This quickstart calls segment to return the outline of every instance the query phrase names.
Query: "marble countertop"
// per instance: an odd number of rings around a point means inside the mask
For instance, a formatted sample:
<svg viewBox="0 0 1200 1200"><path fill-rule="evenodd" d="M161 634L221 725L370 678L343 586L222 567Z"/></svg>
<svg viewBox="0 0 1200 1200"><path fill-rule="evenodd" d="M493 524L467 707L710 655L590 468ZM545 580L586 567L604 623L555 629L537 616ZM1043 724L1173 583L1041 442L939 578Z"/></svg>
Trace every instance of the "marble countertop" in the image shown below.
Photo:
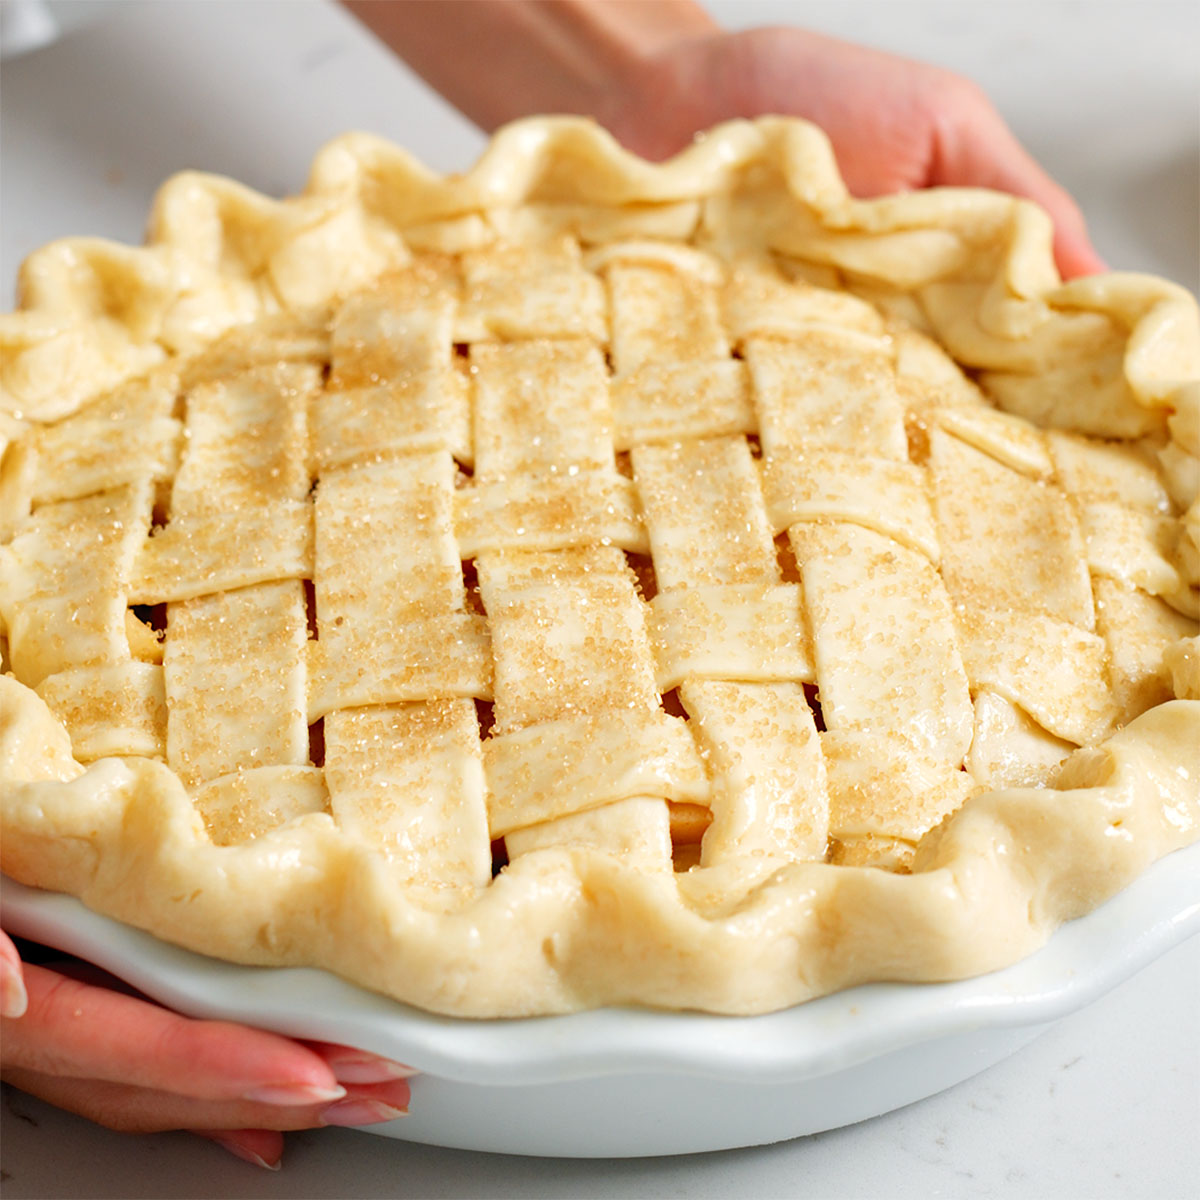
<svg viewBox="0 0 1200 1200"><path fill-rule="evenodd" d="M1002 1197L1013 1200L1183 1197L1200 1177L1200 943L1195 937L998 1066L936 1097L862 1124L775 1146L677 1158L614 1161L530 1159L438 1149L338 1129L290 1135L282 1172L261 1172L184 1133L136 1137L111 1133L7 1089L0 1112L0 1185L6 1197L379 1197L395 1195L453 1197ZM23 255L59 235L86 233L137 241L157 182L185 166L220 171L276 195L300 189L316 147L347 128L369 129L403 143L438 170L461 169L478 153L484 139L337 9L321 0L175 0L171 3L52 4L66 35L0 67L0 279L8 298ZM1079 198L1100 250L1114 267L1154 271L1196 290L1200 281L1200 147L1198 143L1200 8L1189 2L1074 0L840 0L836 3L731 0L708 5L728 25L795 22L953 68L982 83L1024 143Z"/></svg>

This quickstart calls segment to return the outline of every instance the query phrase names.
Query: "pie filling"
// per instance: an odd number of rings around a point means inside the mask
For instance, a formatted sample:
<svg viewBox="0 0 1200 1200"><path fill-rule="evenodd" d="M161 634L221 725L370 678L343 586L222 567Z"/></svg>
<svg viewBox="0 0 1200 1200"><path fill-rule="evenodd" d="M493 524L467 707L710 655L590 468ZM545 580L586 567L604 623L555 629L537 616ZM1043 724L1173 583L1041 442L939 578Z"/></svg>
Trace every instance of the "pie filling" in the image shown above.
<svg viewBox="0 0 1200 1200"><path fill-rule="evenodd" d="M1050 251L1026 205L981 193L941 193L870 203L849 200L810 128L781 120L727 128L666 168L630 160L584 123L545 121L510 130L465 181L387 177L378 144L345 138L318 161L355 160L358 185L275 205L218 180L167 187L152 248L203 254L196 187L244 246L238 271L217 259L212 286L160 296L149 321L144 266L116 302L76 284L77 326L45 316L54 246L26 311L0 320L9 353L0 423L0 609L6 677L0 680L0 771L5 871L197 949L250 963L314 963L418 1005L467 1016L520 1015L620 1002L758 1012L868 979L951 979L1012 961L1200 831L1199 537L1200 347L1194 302L1170 284L1131 275L1038 291ZM464 204L444 191L518 178L521 202ZM581 195L556 196L570 163Z"/></svg>

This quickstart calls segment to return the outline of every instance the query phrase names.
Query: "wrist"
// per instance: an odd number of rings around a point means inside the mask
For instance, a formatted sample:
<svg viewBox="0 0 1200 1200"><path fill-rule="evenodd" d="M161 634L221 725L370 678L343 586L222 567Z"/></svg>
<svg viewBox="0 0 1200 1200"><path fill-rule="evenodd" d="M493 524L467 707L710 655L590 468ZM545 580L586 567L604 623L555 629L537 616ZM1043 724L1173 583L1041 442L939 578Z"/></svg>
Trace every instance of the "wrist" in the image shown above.
<svg viewBox="0 0 1200 1200"><path fill-rule="evenodd" d="M583 56L590 59L593 76L607 81L688 41L706 37L719 31L719 26L703 8L692 0L624 0L615 4L610 0L533 0L532 4L550 29Z"/></svg>
<svg viewBox="0 0 1200 1200"><path fill-rule="evenodd" d="M489 16L500 23L502 33L519 30L519 50L531 69L525 75L524 88L514 92L498 71L493 76L495 118L484 125L489 129L515 117L540 113L575 113L600 117L611 105L611 97L622 89L636 86L650 64L665 57L685 43L705 39L720 28L695 0L522 0L486 0Z"/></svg>
<svg viewBox="0 0 1200 1200"><path fill-rule="evenodd" d="M369 0L343 0L347 8L407 61L429 83L486 131L521 116L539 113L576 113L601 117L612 108L613 94L640 81L646 64L690 40L704 39L719 30L712 18L693 0L459 0L453 4L412 0L390 4Z"/></svg>

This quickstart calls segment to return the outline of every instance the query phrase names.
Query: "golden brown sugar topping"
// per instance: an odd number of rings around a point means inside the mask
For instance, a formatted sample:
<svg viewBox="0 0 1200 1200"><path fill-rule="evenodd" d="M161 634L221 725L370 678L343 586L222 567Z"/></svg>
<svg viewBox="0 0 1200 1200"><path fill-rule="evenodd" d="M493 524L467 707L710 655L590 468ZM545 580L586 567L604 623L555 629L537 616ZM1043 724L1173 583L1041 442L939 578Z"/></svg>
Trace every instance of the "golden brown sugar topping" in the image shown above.
<svg viewBox="0 0 1200 1200"><path fill-rule="evenodd" d="M853 980L847 959L794 985L766 966L793 920L851 922L905 880L920 925L944 903L930 873L961 833L978 851L1000 788L1052 798L1060 765L1081 747L1123 746L1124 727L1157 710L1172 755L1195 724L1193 675L1200 556L1193 479L1200 453L1183 397L1160 409L1109 387L1111 418L1063 419L1075 357L1107 352L1115 322L1101 313L1064 315L1062 332L1003 333L973 279L924 279L880 249L878 275L863 273L862 245L814 228L806 263L801 238L779 233L786 188L761 209L763 240L748 245L733 189L689 203L682 234L653 233L649 210L533 201L483 217L424 218L407 241L348 240L337 286L304 282L295 255L276 264L273 287L305 301L194 346L86 401L7 417L0 461L0 626L6 663L32 722L64 729L78 764L126 774L106 787L176 807L190 838L252 866L275 845L296 847L321 904L378 914L361 950L297 949L364 982L448 1011L520 1013L622 999L754 1011ZM410 968L471 974L471 938L488 938L480 963L502 959L508 921L510 972L530 977L457 999L382 966L390 944ZM746 984L714 983L702 967L654 968L645 987L613 947L635 927L659 957L699 962L728 951ZM574 975L536 949L553 909L577 956ZM666 225L680 223L680 197L653 198ZM745 181L750 211L779 182ZM254 958L231 932L224 953Z"/></svg>
<svg viewBox="0 0 1200 1200"><path fill-rule="evenodd" d="M310 766L308 725L323 719L325 804L343 829L430 882L419 856L455 834L468 861L539 813L539 848L552 843L554 822L616 801L602 789L564 805L490 803L516 815L490 827L472 699L494 704L491 739L581 720L601 746L662 711L662 693L681 687L682 714L655 718L675 741L688 726L703 761L712 824L701 843L699 869L732 853L825 860L832 838L859 863L901 866L924 833L1002 770L992 743L1017 729L1034 746L1097 742L1151 685L1114 675L1112 651L1097 630L1092 580L1120 582L1105 629L1136 621L1161 642L1163 617L1184 589L1171 553L1180 525L1150 460L1137 448L1044 432L991 406L934 343L905 341L905 327L844 293L793 281L768 260L728 265L712 254L617 242L588 257L572 237L424 257L331 307L328 346L306 362L263 365L253 344L239 361L225 342L175 395L135 384L35 433L40 462L55 465L66 500L41 484L32 516L6 552L36 564L30 600L85 586L133 604L167 606L161 668L116 638L48 677L23 667L90 752L106 718L140 731L126 740L163 759L193 790L234 772ZM690 407L688 373L735 371L748 430L712 436L709 410ZM956 381L954 402L905 408L923 378ZM146 484L171 480L163 521L147 528ZM573 328L533 323L531 316L574 304L583 315ZM617 472L615 398L620 395L631 472ZM799 583L783 583L774 540L788 536ZM921 461L910 459L906 422L919 418L927 432ZM641 555L654 594L647 600L621 551ZM469 553L482 612L467 612L463 562ZM447 827L427 840L400 836L404 820ZM816 685L824 728L818 732L800 684ZM458 733L444 744L439 705L453 704ZM19 618L9 638L18 667L27 653ZM115 516L140 493L140 527ZM435 764L464 753L477 767L448 771ZM654 415L676 412L669 437L658 436ZM99 467L117 449L123 461L117 476ZM271 823L259 814L245 828L259 836ZM645 401L627 382L653 379ZM92 669L92 701L77 673ZM1039 681L1054 660L1058 684Z"/></svg>

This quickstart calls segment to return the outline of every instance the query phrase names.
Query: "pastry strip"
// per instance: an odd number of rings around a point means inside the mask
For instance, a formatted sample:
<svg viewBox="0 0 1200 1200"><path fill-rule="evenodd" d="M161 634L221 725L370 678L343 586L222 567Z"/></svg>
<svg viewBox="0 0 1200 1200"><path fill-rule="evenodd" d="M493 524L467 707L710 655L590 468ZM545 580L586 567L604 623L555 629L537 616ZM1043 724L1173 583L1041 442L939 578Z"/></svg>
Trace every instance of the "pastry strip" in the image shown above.
<svg viewBox="0 0 1200 1200"><path fill-rule="evenodd" d="M193 512L173 520L144 542L132 569L129 587L129 603L153 605L276 580L310 578L313 567L312 506L306 501L278 500L244 511Z"/></svg>
<svg viewBox="0 0 1200 1200"><path fill-rule="evenodd" d="M446 700L336 711L325 719L325 777L329 787L331 811L343 830L384 852L404 881L417 886L420 895L445 908L461 903L492 878L475 707L470 700Z"/></svg>
<svg viewBox="0 0 1200 1200"><path fill-rule="evenodd" d="M328 797L323 772L312 766L270 766L242 770L210 780L196 788L192 799L215 845L235 845L248 842L295 819L309 814L328 813Z"/></svg>
<svg viewBox="0 0 1200 1200"><path fill-rule="evenodd" d="M110 755L165 757L167 713L162 669L160 665L134 661L125 661L72 669L46 677L36 690L66 727L71 737L74 756L82 763Z"/></svg>
<svg viewBox="0 0 1200 1200"><path fill-rule="evenodd" d="M35 504L88 495L146 479L169 480L177 467L182 423L168 415L135 414L118 421L107 415L86 415L39 429L31 441L36 449L37 469L30 496Z"/></svg>
<svg viewBox="0 0 1200 1200"><path fill-rule="evenodd" d="M766 260L748 260L736 264L731 271L722 296L722 309L727 330L739 346L750 340L802 338L816 331L857 333L865 346L872 341L881 349L879 338L884 332L884 324L875 308L850 294L825 287L807 286L802 280L790 281Z"/></svg>
<svg viewBox="0 0 1200 1200"><path fill-rule="evenodd" d="M942 552L941 573L952 598L968 608L1012 608L1067 621L1085 630L1094 629L1094 610L1083 545L1076 519L1064 495L1055 487L1029 479L936 427L928 434L935 509Z"/></svg>
<svg viewBox="0 0 1200 1200"><path fill-rule="evenodd" d="M954 765L925 753L899 730L881 734L868 730L830 730L820 736L829 790L829 834L841 841L871 836L904 841L913 846L945 816L959 808L976 785L971 775Z"/></svg>
<svg viewBox="0 0 1200 1200"><path fill-rule="evenodd" d="M473 558L486 552L514 550L547 551L598 544L614 545L633 553L646 553L649 547L634 486L628 479L614 471L579 471L573 474L568 469L566 473L536 478L515 477L507 480L478 481L455 494L455 528L462 557Z"/></svg>
<svg viewBox="0 0 1200 1200"><path fill-rule="evenodd" d="M465 462L471 458L469 408L464 382L453 361L451 340L456 301L456 283L446 270L427 265L399 272L341 306L333 326L330 387L313 398L311 409L312 441L317 472L397 454L449 449Z"/></svg>
<svg viewBox="0 0 1200 1200"><path fill-rule="evenodd" d="M900 461L908 459L904 415L886 343L857 335L813 330L783 341L751 337L744 349L751 376L764 455L789 459L818 449Z"/></svg>
<svg viewBox="0 0 1200 1200"><path fill-rule="evenodd" d="M612 389L616 450L626 450L646 442L672 442L687 438L714 437L757 433L757 421L751 400L748 376L744 362L732 359L725 361L646 364L636 374L615 380Z"/></svg>
<svg viewBox="0 0 1200 1200"><path fill-rule="evenodd" d="M922 554L936 564L940 555L938 536L926 490L927 484L924 469L909 463L821 450L766 459L763 471L763 490L772 528L779 531L803 522L850 522L878 532Z"/></svg>
<svg viewBox="0 0 1200 1200"><path fill-rule="evenodd" d="M975 719L973 739L966 761L967 769L978 785L991 789L1014 787L1046 786L1059 766L1076 747L1046 731L1023 710L1001 695L984 687L975 698Z"/></svg>
<svg viewBox="0 0 1200 1200"><path fill-rule="evenodd" d="M1036 479L1047 479L1054 469L1043 432L1014 416L985 406L973 407L942 407L935 415L936 424L948 433L1013 470Z"/></svg>
<svg viewBox="0 0 1200 1200"><path fill-rule="evenodd" d="M601 282L581 265L579 246L571 237L558 238L514 246L493 246L479 253L468 252L462 256L464 296L454 335L458 342L554 338L585 338L603 342L605 338L605 297Z"/></svg>
<svg viewBox="0 0 1200 1200"><path fill-rule="evenodd" d="M1063 488L1077 497L1117 501L1145 512L1168 516L1171 510L1171 500L1151 459L1139 446L1097 440L1051 430L1046 435L1048 447Z"/></svg>
<svg viewBox="0 0 1200 1200"><path fill-rule="evenodd" d="M309 491L307 424L308 395L320 384L318 368L307 364L282 364L266 367L255 367L221 381L199 385L187 395L186 444L171 496L171 519L200 512L249 510L272 501L304 501Z"/></svg>
<svg viewBox="0 0 1200 1200"><path fill-rule="evenodd" d="M763 503L754 462L744 438L722 438L634 448L631 456L636 484L645 511L656 576L660 590L708 584L774 584L778 582L773 535Z"/></svg>
<svg viewBox="0 0 1200 1200"><path fill-rule="evenodd" d="M316 564L314 580L317 638L307 656L315 674L309 696L311 720L323 714L324 766L332 813L342 829L385 853L421 898L437 906L454 907L490 878L490 853L480 763L478 725L472 700L439 698L484 686L487 647L476 620L465 613L465 587L452 525L454 462L445 450L336 468L320 476L316 501ZM459 658L464 639L475 654ZM462 665L475 662L464 683Z"/></svg>
<svg viewBox="0 0 1200 1200"><path fill-rule="evenodd" d="M652 656L646 634L644 609L622 555L614 549L599 546L592 550L483 556L478 563L481 598L491 620L495 663L495 738L525 730L528 736L500 746L499 759L503 773L508 746L536 743L550 722L580 721L603 728L608 715L617 719L611 730L641 719L651 730L660 718L660 698L655 685ZM665 799L626 797L582 815L578 810L593 807L582 791L570 805L577 812L541 822L536 839L507 839L510 856L536 846L564 843L584 844L613 854L634 845L643 859L667 867L670 861L669 821ZM629 763L629 777L655 781L655 768ZM664 752L657 738L644 749L655 760ZM587 775L578 781L583 788L595 781ZM623 813L633 824L618 820Z"/></svg>
<svg viewBox="0 0 1200 1200"><path fill-rule="evenodd" d="M647 364L729 359L730 345L720 323L716 291L713 284L698 275L666 266L615 262L605 270L611 313L612 352L617 379L631 374Z"/></svg>
<svg viewBox="0 0 1200 1200"><path fill-rule="evenodd" d="M1122 723L1127 723L1145 710L1174 698L1175 694L1170 669L1163 660L1168 648L1183 638L1197 636L1197 621L1184 616L1155 596L1112 579L1100 577L1094 580L1097 609L1098 632L1105 638L1109 653L1109 675L1114 700Z"/></svg>
<svg viewBox="0 0 1200 1200"><path fill-rule="evenodd" d="M812 633L815 664L825 722L829 730L905 729L917 749L939 761L958 767L970 743L972 715L967 679L956 645L952 606L936 572L924 557L872 531L848 524L801 524L788 530L800 569Z"/></svg>
<svg viewBox="0 0 1200 1200"><path fill-rule="evenodd" d="M657 683L662 693L676 688L686 678L738 680L746 682L815 682L810 640L803 622L801 588L794 584L743 584L739 585L704 585L675 589L657 594L650 603L648 630L655 656Z"/></svg>
<svg viewBox="0 0 1200 1200"><path fill-rule="evenodd" d="M319 479L315 507L315 589L319 637L327 627L350 626L354 631L389 630L410 621L462 611L465 593L452 520L454 465L448 452L430 453L329 471Z"/></svg>
<svg viewBox="0 0 1200 1200"><path fill-rule="evenodd" d="M10 661L15 672L30 686L36 686L45 676L82 665L126 660L131 656L125 631L126 589L132 562L150 524L151 492L149 481L80 499L45 505L36 510L9 544L0 548L0 614L8 631Z"/></svg>
<svg viewBox="0 0 1200 1200"><path fill-rule="evenodd" d="M569 848L597 850L611 856L631 868L667 870L672 862L672 847L668 804L660 799L651 797L632 797L508 833L505 840L510 860L543 848Z"/></svg>
<svg viewBox="0 0 1200 1200"><path fill-rule="evenodd" d="M474 407L475 470L478 480L503 479L517 472L534 475L614 470L612 422L608 394L608 378L603 356L597 348L584 340L538 340L506 344L473 345L469 356L475 388Z"/></svg>
<svg viewBox="0 0 1200 1200"><path fill-rule="evenodd" d="M713 769L712 822L702 840L700 866L713 866L738 858L778 858L782 860L819 860L825 857L828 828L828 804L824 765L814 720L801 688L793 684L758 684L689 680L680 687L681 697Z"/></svg>
<svg viewBox="0 0 1200 1200"><path fill-rule="evenodd" d="M517 829L636 796L657 796L679 802L707 804L710 789L707 774L685 722L660 710L651 712L612 710L600 714L546 721L489 738L484 744L484 762L489 792L489 819L492 836L502 836Z"/></svg>
<svg viewBox="0 0 1200 1200"><path fill-rule="evenodd" d="M1086 548L1087 563L1093 574L1111 578L1125 585L1159 596L1189 616L1196 617L1196 595L1191 594L1174 559L1182 530L1179 522L1173 519L1139 511L1116 502L1096 500L1080 504L1080 525Z"/></svg>
<svg viewBox="0 0 1200 1200"><path fill-rule="evenodd" d="M1101 637L1042 614L1001 609L961 607L956 610L960 650L973 690L992 689L1029 713L1046 729L1060 738L1081 745L1092 744L1111 732L1117 713L1108 682L1107 649Z"/></svg>
<svg viewBox="0 0 1200 1200"><path fill-rule="evenodd" d="M169 604L163 669L168 710L167 763L191 786L236 770L269 765L305 765L308 761L304 647L308 632L303 586L297 581L286 580Z"/></svg>
<svg viewBox="0 0 1200 1200"><path fill-rule="evenodd" d="M479 615L458 612L412 620L390 627L325 623L319 640L308 643L308 718L311 723L335 709L430 699L473 697L485 700L492 698L492 665L491 640L485 619Z"/></svg>
<svg viewBox="0 0 1200 1200"><path fill-rule="evenodd" d="M510 592L494 585L486 557L479 559L481 594L491 621L495 672L495 713L497 734L541 722L617 709L652 713L660 707L652 658L646 633L643 602L638 597L631 577L586 576L576 582L550 586L533 586Z"/></svg>

